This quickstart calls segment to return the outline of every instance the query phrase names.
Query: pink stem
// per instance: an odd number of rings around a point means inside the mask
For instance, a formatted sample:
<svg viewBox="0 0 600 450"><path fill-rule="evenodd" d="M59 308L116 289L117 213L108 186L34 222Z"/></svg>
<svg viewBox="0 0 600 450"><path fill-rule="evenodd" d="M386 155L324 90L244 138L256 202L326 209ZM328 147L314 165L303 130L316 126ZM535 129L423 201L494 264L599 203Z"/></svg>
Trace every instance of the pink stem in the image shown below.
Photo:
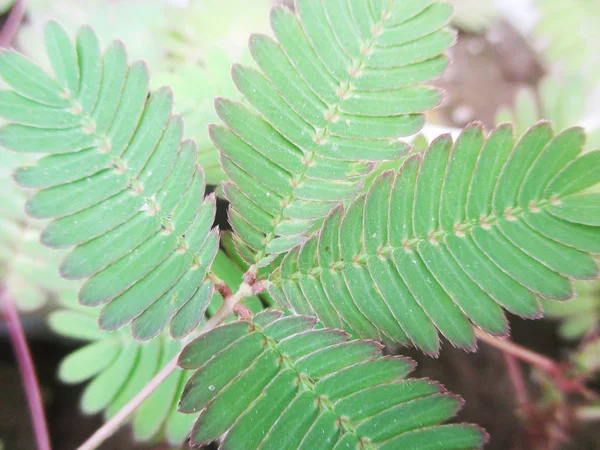
<svg viewBox="0 0 600 450"><path fill-rule="evenodd" d="M9 334L24 386L31 417L38 450L51 450L50 440L42 401L38 382L34 366L23 329L18 314L10 296L7 293L0 291L0 297Z"/></svg>
<svg viewBox="0 0 600 450"><path fill-rule="evenodd" d="M511 355L536 367L553 376L560 375L561 371L557 363L547 357L534 352L528 349L515 344L511 341L494 337L476 328L475 333L478 338L488 344L501 350L506 353Z"/></svg>
<svg viewBox="0 0 600 450"><path fill-rule="evenodd" d="M16 0L0 32L0 48L9 48L25 14L25 0Z"/></svg>
<svg viewBox="0 0 600 450"><path fill-rule="evenodd" d="M507 373L513 385L518 402L522 408L528 408L529 404L529 398L526 385L518 361L513 355L503 351L502 353L507 367Z"/></svg>
<svg viewBox="0 0 600 450"><path fill-rule="evenodd" d="M560 365L551 359L514 343L508 340L495 337L488 334L478 329L475 329L476 336L481 340L494 347L495 347L519 360L523 361L541 370L550 376L553 380L557 388L564 392L577 392L584 396L587 400L596 400L599 396L589 389L578 379L569 378L567 373L562 369Z"/></svg>

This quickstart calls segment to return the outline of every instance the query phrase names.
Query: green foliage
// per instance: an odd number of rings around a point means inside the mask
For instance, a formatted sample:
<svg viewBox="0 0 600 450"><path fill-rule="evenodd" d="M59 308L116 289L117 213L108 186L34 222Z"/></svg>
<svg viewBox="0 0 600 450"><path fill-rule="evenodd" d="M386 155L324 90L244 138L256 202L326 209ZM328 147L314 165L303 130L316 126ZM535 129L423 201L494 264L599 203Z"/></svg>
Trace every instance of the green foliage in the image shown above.
<svg viewBox="0 0 600 450"><path fill-rule="evenodd" d="M56 332L64 336L87 343L69 355L61 363L59 369L59 377L63 382L71 384L90 381L83 394L81 401L81 408L85 414L92 414L103 411L106 420L114 415L157 374L163 366L178 354L182 345L164 333L153 339L146 342L139 342L132 339L128 331L103 332L97 329L98 309L79 307L75 297L64 296L62 302L64 307L52 313L49 317L49 325ZM183 414L177 411L178 400L185 384L190 377L190 373L177 368L154 393L150 395L136 411L130 420L133 426L134 438L139 441L148 441L158 438L163 439L173 445L183 442L188 436L196 417L192 415Z"/></svg>
<svg viewBox="0 0 600 450"><path fill-rule="evenodd" d="M218 185L224 180L225 176L220 166L218 151L208 136L207 127L218 119L214 109L214 96L219 95L235 98L240 97L230 77L231 60L224 51L217 49L206 52L203 58L202 65L198 63L186 62L176 65L172 69L160 73L152 78L151 85L156 88L163 86L168 86L172 88L175 94L177 111L185 119L185 131L187 135L192 136L198 148L198 163L204 170L207 183L213 185Z"/></svg>
<svg viewBox="0 0 600 450"><path fill-rule="evenodd" d="M532 127L516 144L511 126L499 126L486 140L480 126L474 125L466 129L454 145L450 136L439 137L424 155L417 154L408 159L397 173L385 172L373 185L367 195L359 197L347 209L337 208L328 217L318 235L288 253L279 269L272 277L271 295L283 306L304 314L316 315L327 327L340 328L345 324L359 336L413 344L427 353L439 353L438 330L454 345L474 351L476 342L472 324L491 334L504 335L509 331L502 308L524 317L538 317L542 312L537 296L564 301L574 295L569 278L585 279L598 277L598 266L591 255L600 253L600 215L598 194L586 194L586 189L600 181L600 150L580 156L585 134L577 127L555 136L547 122Z"/></svg>
<svg viewBox="0 0 600 450"><path fill-rule="evenodd" d="M61 296L61 308L50 314L48 321L53 331L65 337L86 342L84 346L67 356L62 362L59 369L59 377L63 382L71 384L89 381L81 401L81 408L86 415L103 411L106 420L113 415L141 390L168 362L180 352L183 345L164 332L159 334L152 328L145 328L137 321L133 321L134 335L146 341L138 342L132 338L128 329L110 332L99 331L97 325L99 310L78 305L75 294ZM136 441L165 440L171 444L178 444L187 438L196 417L177 412L177 405L184 385L191 375L178 369L137 409L131 420ZM214 274L228 283L233 290L238 288L243 274L221 250L216 256L212 268ZM244 303L255 315L264 309L262 300L255 296L245 299ZM216 291L207 309L207 316L211 317L222 303L222 296ZM268 303L268 298L262 299Z"/></svg>
<svg viewBox="0 0 600 450"><path fill-rule="evenodd" d="M452 0L454 7L454 15L452 19L452 24L458 28L467 32L474 33L482 33L491 26L494 20L498 18L499 14L492 0Z"/></svg>
<svg viewBox="0 0 600 450"><path fill-rule="evenodd" d="M28 196L24 191L18 188L12 179L12 172L16 166L28 160L21 155L0 150L0 206L0 288L9 294L18 308L23 311L32 311L46 304L47 300L53 296L61 296L63 292L76 289L77 283L61 279L58 275L58 266L64 253L49 249L40 244L41 224L28 217L23 210Z"/></svg>
<svg viewBox="0 0 600 450"><path fill-rule="evenodd" d="M230 78L231 59L240 56L240 49L246 46L249 31L267 30L269 0L254 0L249 10L241 0L193 0L185 7L168 6L168 2L161 0L119 0L107 8L104 0L70 0L58 2L46 0L31 0L28 4L28 21L20 29L17 40L18 48L44 67L50 67L42 41L37 36L43 32L43 27L48 19L58 20L68 31L74 33L83 24L90 24L103 42L109 42L118 37L127 42L129 55L136 59L143 58L149 65L154 75L151 81L151 89L169 85L176 93L177 111L184 118L186 135L194 139L199 148L198 163L204 168L207 184L218 185L225 178L219 163L218 151L211 142L206 132L208 124L217 120L213 105L215 95L238 99L239 95ZM217 9L221 12L217 16L212 11Z"/></svg>
<svg viewBox="0 0 600 450"><path fill-rule="evenodd" d="M220 150L222 167L230 180L224 187L226 197L231 202L230 221L236 233L237 248L249 263L267 264L277 254L285 252L303 240L305 235L316 229L328 212L342 201L350 200L362 189L362 178L370 172L373 162L401 158L409 148L397 138L417 133L424 123L424 112L440 103L441 95L437 89L421 84L440 76L449 62L443 53L454 40L454 33L445 27L452 10L448 4L425 0L406 2L367 1L362 0L317 2L310 0L297 0L297 15L283 8L275 8L271 14L271 24L277 40L263 35L254 35L250 40L250 50L260 70L234 65L233 78L251 108L230 100L216 99L216 111L226 126L213 126L210 131L212 139Z"/></svg>
<svg viewBox="0 0 600 450"><path fill-rule="evenodd" d="M176 67L183 62L190 62L203 64L209 52L214 48L218 48L224 51L231 58L238 58L246 47L248 35L253 32L259 32L268 31L268 14L271 4L271 0L244 0L189 0L189 4L184 7L173 7L168 10L168 26L161 32L161 43L168 53L167 57L170 64Z"/></svg>
<svg viewBox="0 0 600 450"><path fill-rule="evenodd" d="M2 14L7 12L12 6L14 2L14 0L0 0L0 13ZM1 442L0 444L0 449L1 447Z"/></svg>
<svg viewBox="0 0 600 450"><path fill-rule="evenodd" d="M69 33L74 34L84 24L90 25L98 35L102 42L110 42L118 38L127 42L129 54L136 59L144 59L155 72L161 65L167 51L162 44L161 36L157 31L168 26L166 2L162 0L113 0L108 8L106 0L26 0L27 20L20 26L15 45L44 68L50 68L43 40L39 37L43 35L46 23L50 20L58 21Z"/></svg>
<svg viewBox="0 0 600 450"><path fill-rule="evenodd" d="M57 248L75 247L60 264L61 275L69 279L87 279L79 294L81 303L88 306L104 305L98 318L102 329L115 330L135 320L134 330L141 328L157 333L169 323L174 336L181 337L191 332L200 321L212 295L212 284L205 277L218 247L218 230L211 230L215 212L215 196L203 197L205 184L202 170L196 166L197 151L193 141L181 141L184 127L180 116L172 115L172 92L165 87L148 95L148 70L142 61L128 65L124 45L116 40L101 55L97 37L89 27L81 28L75 46L60 26L51 22L46 29L46 45L56 79L50 77L26 58L12 51L0 52L0 75L12 89L0 92L0 115L11 122L0 129L0 145L20 153L50 153L33 164L17 170L14 177L21 186L38 190L27 202L26 211L35 218L52 220L40 235L44 244Z"/></svg>
<svg viewBox="0 0 600 450"><path fill-rule="evenodd" d="M541 18L536 28L536 33L546 41L545 55L551 63L558 63L565 74L574 74L583 73L588 79L596 81L600 80L600 56L598 52L597 43L600 38L600 30L598 26L600 19L600 3L596 0L537 0L536 3L541 13Z"/></svg>
<svg viewBox="0 0 600 450"><path fill-rule="evenodd" d="M590 90L588 84L579 74L564 78L549 75L540 84L537 90L526 88L519 90L513 109L504 109L499 112L496 118L498 124L506 122L514 123L518 133L524 132L529 127L541 119L552 121L555 127L561 130L583 121ZM576 298L568 302L558 302L542 299L544 313L550 318L561 319L560 332L563 338L570 340L580 339L600 324L600 294L596 294L598 282L582 281L576 283ZM584 146L586 152L600 147L600 127L590 131Z"/></svg>
<svg viewBox="0 0 600 450"><path fill-rule="evenodd" d="M513 108L505 108L500 110L496 117L496 124L513 123L518 134L524 133L527 129L540 120L550 120L558 131L574 126L583 121L586 112L587 100L590 94L590 87L581 76L575 75L565 79L554 76L548 76L540 82L538 89L524 88L519 91L515 100ZM585 146L586 150L600 148L600 128L588 130L588 138Z"/></svg>
<svg viewBox="0 0 600 450"><path fill-rule="evenodd" d="M190 120L189 134L202 138L200 157L194 143L183 139L183 119L174 113L171 89L151 89L145 62L128 63L124 45L115 40L102 54L95 32L81 28L74 43L56 22L46 26L46 47L54 78L17 52L0 51L0 76L11 89L0 91L0 116L9 122L0 129L0 144L18 154L49 154L16 171L15 181L32 191L26 202L27 214L46 221L40 238L47 246L69 250L59 268L64 278L85 280L77 303L72 299L49 319L58 333L89 342L62 362L59 376L68 383L90 380L82 400L83 411L113 416L181 349L180 340L201 326L224 301L213 283L225 292L221 279L235 290L250 265L246 279L269 277L270 293L243 300L255 317L225 324L196 338L179 356L181 367L196 372L177 371L137 410L132 420L138 439L166 438L172 444L182 441L196 420L191 439L198 445L221 439L224 449L357 448L469 449L482 447L486 434L473 425L441 425L454 416L463 402L429 380L404 379L414 365L403 358L382 356L379 342L351 340L342 328L361 338L414 345L428 354L438 355L440 333L456 346L475 350L475 327L499 336L509 333L504 309L528 318L542 315L539 297L563 301L573 295L571 280L598 278L596 255L600 254L600 194L593 190L600 181L600 150L582 155L585 133L576 127L555 135L548 122L534 125L517 141L510 126L500 126L486 137L478 124L468 127L454 144L449 136L438 137L426 150L400 141L423 127L425 113L441 101L441 92L426 84L443 73L449 62L445 52L455 37L447 27L451 6L434 0L395 1L389 0L296 0L296 13L277 7L270 15L275 39L261 34L250 37L253 66L236 64L232 72L238 92L222 80L231 55L187 51L202 35L223 42L214 29L171 28L165 35L170 50L156 52L168 65L158 81L172 84L183 101L177 110ZM206 176L197 163L206 164L211 184L224 178L215 161L215 147L203 136L206 123L216 118L210 108L215 93L242 101L216 99L216 113L223 124L210 127L210 136L220 152L233 235L214 230L215 195L204 196ZM566 125L583 96L547 97L542 104ZM523 94L521 115L529 127L540 113ZM271 296L301 317L260 311L271 304ZM235 7L231 16L245 15Z"/></svg>
<svg viewBox="0 0 600 450"><path fill-rule="evenodd" d="M245 0L191 0L189 5L184 8L173 7L168 10L168 25L160 29L160 42L165 54L160 63L160 71L152 78L152 87L169 86L175 91L177 111L184 117L186 134L194 139L198 147L198 162L205 171L207 183L211 185L219 185L226 178L220 166L219 153L210 139L207 132L208 125L218 120L214 107L214 96L221 96L237 100L240 96L230 76L232 60L252 60L247 51L243 52L247 45L247 36L252 31L256 32L268 29L268 11L271 0L253 0L250 8Z"/></svg>
<svg viewBox="0 0 600 450"><path fill-rule="evenodd" d="M565 303L554 302L546 300L543 304L543 308L546 315L551 318L560 319L560 333L563 338L570 340L582 339L585 335L595 330L600 330L600 281L594 281L592 282L578 282L576 285L576 298L569 302Z"/></svg>
<svg viewBox="0 0 600 450"><path fill-rule="evenodd" d="M348 341L348 335L340 331L316 327L314 318L301 316L281 317L281 313L266 312L258 315L250 322L240 321L219 327L201 336L186 346L179 359L180 367L196 370L184 389L180 406L181 411L200 414L192 432L192 443L198 445L208 443L223 436L221 447L234 450L271 449L279 450L336 448L395 449L401 448L453 450L481 448L486 438L485 433L475 426L463 424L439 425L453 417L463 404L461 399L445 391L440 385L425 379L404 379L414 368L414 362L401 357L383 357L380 344L370 341Z"/></svg>
<svg viewBox="0 0 600 450"><path fill-rule="evenodd" d="M575 354L573 358L577 369L586 376L590 377L600 373L600 336L596 336L595 338L585 341L579 350L575 352Z"/></svg>

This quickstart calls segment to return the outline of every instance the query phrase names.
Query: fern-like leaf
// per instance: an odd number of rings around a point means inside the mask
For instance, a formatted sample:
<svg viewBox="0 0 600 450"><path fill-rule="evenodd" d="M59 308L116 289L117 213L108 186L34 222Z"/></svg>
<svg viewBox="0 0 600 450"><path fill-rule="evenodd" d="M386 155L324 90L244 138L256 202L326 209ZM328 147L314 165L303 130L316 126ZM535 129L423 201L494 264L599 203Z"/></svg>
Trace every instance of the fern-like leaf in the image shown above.
<svg viewBox="0 0 600 450"><path fill-rule="evenodd" d="M600 213L598 195L584 191L600 181L600 150L580 156L585 136L581 129L575 127L555 136L549 124L541 123L531 128L516 144L511 126L501 126L485 138L482 128L476 124L466 129L454 145L450 136L443 136L434 141L425 154L411 156L397 173L385 172L373 185L367 195L360 197L345 210L339 207L330 214L318 235L287 254L280 268L272 277L271 295L282 305L303 314L317 315L327 327L339 328L345 324L360 336L413 344L427 353L438 354L438 330L454 345L472 350L477 345L472 323L491 334L506 335L508 327L502 308L525 317L538 317L541 313L538 296L561 300L569 299L573 293L569 278L585 279L598 277L598 267L592 255L600 253Z"/></svg>
<svg viewBox="0 0 600 450"><path fill-rule="evenodd" d="M59 377L63 382L71 384L89 381L81 400L81 408L86 415L103 411L106 419L110 418L142 389L182 348L182 344L164 332L156 336L154 330L146 328L138 322L133 321L134 335L148 341L141 343L133 339L127 329L109 332L99 331L97 325L99 310L78 305L76 296L71 290L71 295L63 295L60 299L61 308L51 313L48 322L53 331L65 337L86 343L69 355L60 363ZM190 373L177 370L166 379L150 397L136 409L131 421L135 440L145 442L159 437L173 445L183 442L189 434L196 417L177 413L177 404ZM211 270L218 277L227 282L232 289L236 289L241 282L243 274L223 252L218 251ZM257 315L265 309L261 301L256 295L245 299L244 304ZM206 316L211 317L222 304L222 296L216 291L206 310ZM196 320L196 314L181 315L181 320ZM174 324L175 329L180 328L185 324Z"/></svg>
<svg viewBox="0 0 600 450"><path fill-rule="evenodd" d="M63 298L63 307L49 315L48 323L54 331L66 337L87 343L69 355L61 363L59 369L59 378L66 383L73 384L89 381L81 399L81 410L88 415L103 411L106 419L114 415L150 381L181 349L182 345L163 333L150 341L141 343L133 340L128 331L122 330L111 332L99 331L97 325L98 311L77 305L76 296ZM131 419L135 441L148 441L159 436L173 445L183 442L190 433L195 417L177 412L177 403L190 374L178 368L161 385L135 412Z"/></svg>
<svg viewBox="0 0 600 450"><path fill-rule="evenodd" d="M303 236L315 228L336 204L352 198L362 189L361 180L372 168L372 162L400 158L409 148L397 138L416 133L423 125L425 112L439 104L442 95L437 89L422 84L440 75L449 62L443 53L454 41L454 33L445 27L451 13L451 5L430 0L403 2L371 0L296 0L297 15L283 8L273 9L270 22L277 40L263 35L253 35L250 40L250 50L260 70L238 65L233 67L233 79L251 107L223 99L216 99L216 109L225 126L211 126L211 137L221 152L222 167L232 182L225 184L225 193L231 204L230 221L236 233L239 252L252 263L261 261L266 255L283 253L303 240Z"/></svg>
<svg viewBox="0 0 600 450"><path fill-rule="evenodd" d="M340 331L315 327L315 319L303 316L282 317L280 312L264 312L250 321L238 321L215 329L199 337L185 348L179 359L180 367L196 370L185 387L180 404L181 411L201 414L192 432L192 443L200 445L222 438L221 447L233 450L274 449L278 450L307 449L347 449L354 448L377 449L479 449L486 439L485 432L473 425L461 424L439 425L455 415L462 405L461 399L445 391L440 385L425 379L404 379L414 368L414 362L401 357L382 357L380 344L370 341L348 341L348 335Z"/></svg>
<svg viewBox="0 0 600 450"><path fill-rule="evenodd" d="M15 177L19 185L39 191L27 202L27 212L35 218L53 219L42 233L41 240L48 246L58 248L75 247L59 266L63 276L70 279L87 279L80 292L80 301L87 306L104 305L99 317L100 326L107 330L115 330L134 320L157 333L172 319L171 331L178 337L191 332L191 326L199 322L211 297L213 286L204 278L218 248L218 232L211 229L215 212L215 196L204 198L204 174L196 165L197 152L193 141L182 141L183 125L181 118L171 113L173 100L170 89L161 89L148 95L148 70L143 62L128 63L123 43L115 41L101 54L97 38L90 28L81 28L74 46L62 27L50 22L46 29L46 45L56 79L52 78L23 56L11 51L0 52L0 75L12 89L0 92L0 115L11 122L0 129L0 145L18 152L51 153L31 165L17 170Z"/></svg>

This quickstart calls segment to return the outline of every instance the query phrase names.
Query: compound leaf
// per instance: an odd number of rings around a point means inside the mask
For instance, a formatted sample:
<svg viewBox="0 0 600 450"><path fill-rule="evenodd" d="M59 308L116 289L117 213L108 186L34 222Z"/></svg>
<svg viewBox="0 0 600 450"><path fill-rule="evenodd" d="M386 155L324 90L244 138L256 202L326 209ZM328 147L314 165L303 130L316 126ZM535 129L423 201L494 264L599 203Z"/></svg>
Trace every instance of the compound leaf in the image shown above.
<svg viewBox="0 0 600 450"><path fill-rule="evenodd" d="M317 229L325 216L340 202L350 200L360 192L363 178L373 169L373 162L397 159L405 155L409 146L398 139L416 133L423 125L425 112L435 107L441 100L441 92L425 83L441 75L449 62L444 53L454 40L454 33L445 27L452 13L449 4L432 1L406 2L354 0L336 0L321 2L297 0L295 14L280 6L271 12L271 23L275 36L252 35L249 47L258 68L234 64L232 76L247 105L220 98L216 99L216 110L224 125L211 126L211 137L221 153L221 164L230 181L225 185L225 193L231 204L231 219L238 247L249 263L269 264L275 254L284 253L303 240L304 236Z"/></svg>
<svg viewBox="0 0 600 450"><path fill-rule="evenodd" d="M99 311L79 306L74 295L61 298L62 308L51 313L48 320L50 327L59 334L86 343L63 359L59 367L59 378L66 383L73 384L89 381L81 397L81 408L85 414L103 413L106 420L112 417L130 400L181 350L182 344L173 340L166 332L146 342L135 341L127 329L111 332L99 331L97 325ZM182 443L188 436L195 418L178 412L176 408L177 402L190 373L177 368L154 393L150 395L133 414L131 420L136 441L151 441L160 436L173 446Z"/></svg>
<svg viewBox="0 0 600 450"><path fill-rule="evenodd" d="M184 389L179 407L181 411L200 414L191 434L191 442L196 445L204 445L220 438L222 449L334 449L363 447L373 449L415 448L466 449L481 448L487 438L485 432L473 425L463 424L441 425L452 418L462 406L462 400L430 380L405 378L414 368L414 363L406 358L381 356L381 345L371 341L348 340L349 336L341 331L320 328L314 319L306 316L284 316L276 312L264 312L247 321L240 321L221 326L199 337L186 346L179 358L180 367L195 371ZM426 447L429 439L436 440L433 447Z"/></svg>
<svg viewBox="0 0 600 450"><path fill-rule="evenodd" d="M0 129L0 142L4 147L19 152L49 153L33 164L16 170L15 177L20 185L37 191L28 201L26 209L33 217L51 220L42 233L42 242L51 247L72 249L60 266L61 274L67 279L87 279L80 292L80 301L87 306L104 305L100 318L100 327L109 330L118 329L134 320L146 322L155 336L184 307L187 321L177 324L176 336L180 337L191 331L191 325L199 323L212 295L212 286L205 278L218 248L218 232L211 229L216 208L214 195L204 198L205 181L203 171L196 166L197 152L194 142L182 141L183 125L181 118L172 114L172 92L165 87L154 92L148 90L149 74L144 62L128 63L124 45L116 40L102 53L95 33L88 26L81 29L74 44L60 26L52 22L47 25L45 35L48 53L55 78L48 75L23 56L11 51L0 52L0 75L13 91L4 91L0 107L0 116L11 121Z"/></svg>
<svg viewBox="0 0 600 450"><path fill-rule="evenodd" d="M271 278L270 293L279 304L303 314L315 315L329 328L342 324L362 338L380 339L412 344L431 355L439 352L439 332L456 346L473 350L476 344L474 325L489 333L502 336L509 332L503 309L525 317L537 317L542 314L538 296L554 300L566 300L573 296L572 279L593 279L600 275L594 255L600 254L600 229L597 216L598 195L581 193L599 183L600 163L597 151L581 155L585 135L581 128L571 128L555 136L549 124L542 122L532 127L516 142L508 125L499 126L486 138L478 124L466 128L455 144L447 134L435 140L425 153L412 155L397 172L384 172L366 193L347 206L334 209L315 236L289 252Z"/></svg>

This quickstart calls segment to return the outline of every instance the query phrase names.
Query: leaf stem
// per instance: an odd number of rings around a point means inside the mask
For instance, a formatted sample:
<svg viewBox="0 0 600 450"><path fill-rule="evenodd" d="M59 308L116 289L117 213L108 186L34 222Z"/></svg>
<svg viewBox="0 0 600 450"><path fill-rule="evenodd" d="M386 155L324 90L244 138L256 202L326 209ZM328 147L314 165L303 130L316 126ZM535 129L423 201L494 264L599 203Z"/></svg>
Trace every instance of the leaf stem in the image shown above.
<svg viewBox="0 0 600 450"><path fill-rule="evenodd" d="M520 408L525 411L529 409L530 406L529 401L529 397L527 389L519 363L515 357L516 356L504 351L502 352L506 365L508 375L512 383Z"/></svg>
<svg viewBox="0 0 600 450"><path fill-rule="evenodd" d="M539 369L549 375L558 389L563 392L577 392L588 400L593 401L599 398L597 394L585 386L580 379L572 376L568 373L567 367L563 367L553 360L514 343L510 341L494 337L476 328L475 333L479 339L496 348Z"/></svg>
<svg viewBox="0 0 600 450"><path fill-rule="evenodd" d="M12 42L12 41L18 30L25 13L25 0L16 0L10 11L6 20L0 32L0 48L9 48Z"/></svg>
<svg viewBox="0 0 600 450"><path fill-rule="evenodd" d="M114 433L121 425L143 402L148 397L169 377L177 367L179 355L177 355L163 367L159 373L148 383L124 406L86 441L76 450L91 450L95 449ZM253 295L253 286L245 282L240 287L236 293L225 297L223 302L217 311L198 332L193 334L184 341L185 344L202 334L206 333L221 324L227 317L231 315L236 304L246 297Z"/></svg>
<svg viewBox="0 0 600 450"><path fill-rule="evenodd" d="M0 299L4 313L5 319L24 387L32 422L36 442L38 450L51 450L51 445L41 395L35 369L18 313L9 294L0 290Z"/></svg>
<svg viewBox="0 0 600 450"><path fill-rule="evenodd" d="M481 340L492 346L497 348L510 355L512 355L516 358L526 362L536 367L553 376L560 374L561 370L557 363L551 359L516 344L511 341L494 337L478 329L475 329L476 336Z"/></svg>

